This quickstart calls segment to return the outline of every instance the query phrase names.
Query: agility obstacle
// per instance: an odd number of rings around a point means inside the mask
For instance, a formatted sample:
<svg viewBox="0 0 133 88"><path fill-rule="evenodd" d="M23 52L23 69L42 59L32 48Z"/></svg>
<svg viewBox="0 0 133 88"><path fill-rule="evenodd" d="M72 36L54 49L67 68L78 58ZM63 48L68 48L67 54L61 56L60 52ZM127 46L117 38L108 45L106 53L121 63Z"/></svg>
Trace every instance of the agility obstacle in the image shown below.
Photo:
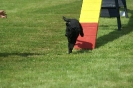
<svg viewBox="0 0 133 88"><path fill-rule="evenodd" d="M126 0L102 0L102 5L101 12L100 16L103 17L114 17L118 16L118 15L115 9L117 8L117 2L118 4L118 10L119 8L123 11L124 11L126 19L127 17L128 19L128 14L127 9Z"/></svg>
<svg viewBox="0 0 133 88"><path fill-rule="evenodd" d="M113 17L117 18L118 31L119 30L121 30L121 23L120 14L120 10L118 9L122 8L120 9L124 9L125 17L128 18L128 16L126 2L125 0L102 0L102 4L100 17Z"/></svg>
<svg viewBox="0 0 133 88"><path fill-rule="evenodd" d="M124 7L124 8L126 12L126 17L128 17L127 12L126 1L124 0L83 0L81 11L81 12L79 20L82 26L84 33L84 37L80 37L80 35L77 40L75 45L75 49L94 49L95 47L97 34L98 28L99 17L101 16L103 17L108 16L112 17L116 17L117 19L118 26L118 30L121 30L121 22L120 18L119 9L120 7Z"/></svg>
<svg viewBox="0 0 133 88"><path fill-rule="evenodd" d="M82 26L84 33L84 37L81 37L79 36L76 43L75 48L78 49L93 49L95 48L96 36L97 36L98 24L100 13L101 8L102 0L83 0L81 11L80 18L79 20Z"/></svg>

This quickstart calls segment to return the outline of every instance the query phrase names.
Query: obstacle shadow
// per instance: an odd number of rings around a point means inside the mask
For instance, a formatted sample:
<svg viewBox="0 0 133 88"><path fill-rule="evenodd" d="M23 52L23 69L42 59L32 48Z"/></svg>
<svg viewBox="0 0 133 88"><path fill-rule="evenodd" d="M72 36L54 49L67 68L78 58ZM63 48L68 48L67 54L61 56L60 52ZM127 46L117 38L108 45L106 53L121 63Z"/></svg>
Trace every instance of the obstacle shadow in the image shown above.
<svg viewBox="0 0 133 88"><path fill-rule="evenodd" d="M91 51L92 49L89 50L85 48L87 46L92 47L93 44L89 42L78 40L77 39L78 43L77 42L75 49L77 50L76 53L76 54L79 53L87 53ZM77 46L79 48L76 49Z"/></svg>
<svg viewBox="0 0 133 88"><path fill-rule="evenodd" d="M42 54L34 53L0 53L0 57L4 57L13 56L17 56L26 57L36 55L40 55Z"/></svg>
<svg viewBox="0 0 133 88"><path fill-rule="evenodd" d="M79 49L85 49L86 46L92 47L93 44L89 42L78 40L77 39L78 43L76 44Z"/></svg>
<svg viewBox="0 0 133 88"><path fill-rule="evenodd" d="M110 33L105 35L98 38L97 37L96 48L102 47L100 46L103 46L109 42L113 41L123 36L128 34L133 31L132 26L131 28L133 21L133 10L128 9L128 13L132 14L131 15L128 19L129 19L129 21L127 25L123 26L121 31L119 31L116 29L115 31L111 32ZM106 28L108 31L107 27Z"/></svg>

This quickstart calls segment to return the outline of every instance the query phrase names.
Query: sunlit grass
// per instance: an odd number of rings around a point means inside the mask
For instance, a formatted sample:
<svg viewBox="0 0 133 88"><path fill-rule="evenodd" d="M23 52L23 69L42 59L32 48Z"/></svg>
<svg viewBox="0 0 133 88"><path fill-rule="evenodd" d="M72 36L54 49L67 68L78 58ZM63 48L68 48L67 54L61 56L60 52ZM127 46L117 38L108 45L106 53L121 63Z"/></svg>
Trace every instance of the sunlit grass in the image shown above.
<svg viewBox="0 0 133 88"><path fill-rule="evenodd" d="M38 0L40 1L30 0L26 1L22 0L1 0L0 8L6 10L8 17L7 19L0 19L0 88L133 88L133 72L132 67L133 59L132 61L133 56L132 52L133 44L132 39L133 35L133 31L132 24L133 19L132 14L133 14L131 0L128 0L127 3L129 11L129 18L121 17L122 25L122 30L117 32L117 23L115 18L99 18L99 27L97 35L96 48L93 50L76 50L74 49L72 54L67 54L67 40L65 36L64 37L65 31L65 24L62 18L63 15L67 17L79 19L82 1L83 0Z"/></svg>

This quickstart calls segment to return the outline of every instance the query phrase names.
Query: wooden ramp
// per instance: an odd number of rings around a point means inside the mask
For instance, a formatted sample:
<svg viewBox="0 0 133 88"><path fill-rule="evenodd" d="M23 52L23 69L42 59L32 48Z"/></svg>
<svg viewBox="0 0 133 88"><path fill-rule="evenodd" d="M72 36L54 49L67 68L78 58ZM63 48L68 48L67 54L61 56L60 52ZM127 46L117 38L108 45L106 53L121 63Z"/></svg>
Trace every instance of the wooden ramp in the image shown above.
<svg viewBox="0 0 133 88"><path fill-rule="evenodd" d="M83 0L81 11L80 18L79 20L83 28L84 33L84 37L79 36L75 45L75 49L94 49L95 47L96 40L98 27L98 24L100 13L101 8L102 0Z"/></svg>

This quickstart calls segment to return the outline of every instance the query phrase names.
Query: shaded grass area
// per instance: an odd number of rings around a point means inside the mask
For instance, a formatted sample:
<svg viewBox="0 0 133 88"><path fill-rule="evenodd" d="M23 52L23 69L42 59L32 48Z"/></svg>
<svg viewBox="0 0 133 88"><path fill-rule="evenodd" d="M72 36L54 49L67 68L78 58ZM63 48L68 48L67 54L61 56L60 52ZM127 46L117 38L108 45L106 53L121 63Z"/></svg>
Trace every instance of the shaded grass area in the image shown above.
<svg viewBox="0 0 133 88"><path fill-rule="evenodd" d="M104 35L99 37L97 40L98 41L106 40L105 41L107 42L104 42L96 46L97 48L111 41L113 41L119 38L129 34L132 32L133 32L133 30L130 26L132 25L133 15L132 15L128 18L121 18L122 20L121 24L122 23L123 24L122 29L122 31L119 31L115 28L115 30L111 32L107 33L109 34L104 34ZM109 27L110 29L110 25L106 25L106 22L105 24L101 23L100 27L105 29L105 32ZM112 21L116 23L116 20L118 19L110 19L107 21ZM128 8L128 13L133 14L133 11L129 9ZM111 29L113 26L113 28L117 26L116 25L112 25L111 23Z"/></svg>
<svg viewBox="0 0 133 88"><path fill-rule="evenodd" d="M132 62L133 54L132 56L133 50L132 52L133 44L132 40L133 34L133 30L132 26L133 16L132 18L133 11L131 2L133 2L132 0L128 0L127 2L129 14L129 18L121 17L122 23L122 31L117 31L117 23L115 18L100 18L99 23L99 28L97 36L96 49L92 50L74 50L72 54L68 55L67 52L67 41L64 35L65 29L65 24L62 18L63 15L72 18L79 18L81 8L82 0L58 0L54 1L50 0L41 0L37 1L31 0L26 1L20 0L5 0L7 1L2 0L0 7L1 9L5 9L8 15L8 19L0 19L0 80L0 88L82 88L133 88L133 72L132 68L133 66Z"/></svg>

